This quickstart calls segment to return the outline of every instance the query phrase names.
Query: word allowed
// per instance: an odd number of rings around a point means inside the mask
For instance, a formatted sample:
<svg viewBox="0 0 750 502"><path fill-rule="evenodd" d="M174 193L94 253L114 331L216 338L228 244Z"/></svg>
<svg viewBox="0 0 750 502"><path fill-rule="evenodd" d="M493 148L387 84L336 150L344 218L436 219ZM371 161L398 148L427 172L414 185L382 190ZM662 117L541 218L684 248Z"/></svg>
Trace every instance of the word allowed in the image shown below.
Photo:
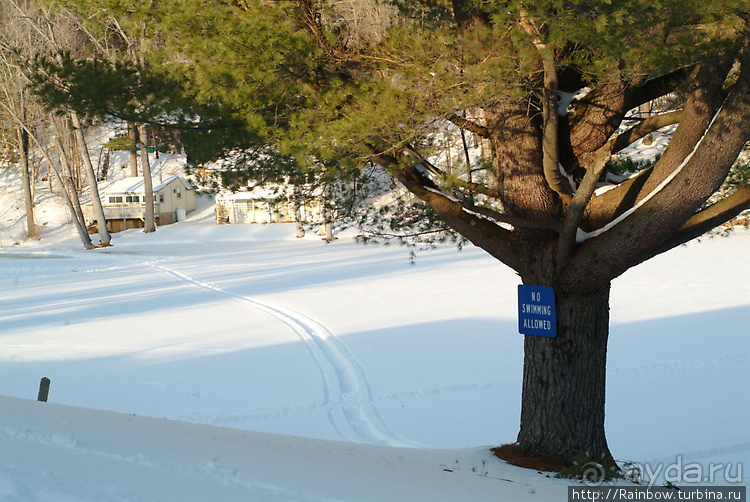
<svg viewBox="0 0 750 502"><path fill-rule="evenodd" d="M553 288L541 286L518 285L519 333L526 335L544 336L551 337L556 336L555 304Z"/></svg>

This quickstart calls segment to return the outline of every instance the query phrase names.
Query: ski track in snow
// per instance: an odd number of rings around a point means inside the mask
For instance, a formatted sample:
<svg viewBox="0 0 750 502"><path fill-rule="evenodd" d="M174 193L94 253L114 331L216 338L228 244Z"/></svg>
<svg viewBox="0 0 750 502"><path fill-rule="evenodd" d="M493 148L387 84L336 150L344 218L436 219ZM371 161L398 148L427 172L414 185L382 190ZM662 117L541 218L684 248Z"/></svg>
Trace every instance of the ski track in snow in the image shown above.
<svg viewBox="0 0 750 502"><path fill-rule="evenodd" d="M324 389L324 405L330 422L335 431L345 440L351 442L407 447L414 447L418 445L399 438L388 428L374 402L368 380L361 366L345 344L338 339L328 328L310 317L278 304L250 296L246 296L234 293L215 284L203 281L186 273L165 266L155 262L141 263L152 267L167 275L188 283L193 286L219 293L257 308L271 315L291 328L305 343L320 371Z"/></svg>

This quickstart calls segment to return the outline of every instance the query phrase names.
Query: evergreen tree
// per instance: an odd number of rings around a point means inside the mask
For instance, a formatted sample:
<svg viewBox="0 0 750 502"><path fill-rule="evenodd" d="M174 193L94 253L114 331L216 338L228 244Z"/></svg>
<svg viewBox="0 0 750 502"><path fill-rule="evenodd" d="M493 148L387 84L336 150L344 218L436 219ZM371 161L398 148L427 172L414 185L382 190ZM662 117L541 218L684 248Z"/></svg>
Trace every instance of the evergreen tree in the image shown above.
<svg viewBox="0 0 750 502"><path fill-rule="evenodd" d="M194 104L219 105L261 140L313 169L323 166L327 177L350 176L371 161L381 166L460 235L518 272L525 284L553 287L556 295L557 337L526 336L519 445L529 455L557 455L570 462L582 452L611 465L613 461L604 432L605 373L611 281L629 268L696 237L750 207L750 188L740 185L717 203L704 205L725 181L750 132L750 2L746 0L622 0L559 0L522 2L461 0L399 0L389 4L373 0L360 0L362 10L353 19L340 2L307 0L224 0L208 3L191 0L163 0L155 11L169 56L160 61ZM670 124L678 124L667 150L652 166L604 193L594 193L611 157L644 136ZM474 176L447 172L439 163L429 161L436 147L435 138L449 123L484 140L487 159L472 169ZM628 112L658 99L661 112L634 124ZM363 28L364 12L378 12L377 22Z"/></svg>

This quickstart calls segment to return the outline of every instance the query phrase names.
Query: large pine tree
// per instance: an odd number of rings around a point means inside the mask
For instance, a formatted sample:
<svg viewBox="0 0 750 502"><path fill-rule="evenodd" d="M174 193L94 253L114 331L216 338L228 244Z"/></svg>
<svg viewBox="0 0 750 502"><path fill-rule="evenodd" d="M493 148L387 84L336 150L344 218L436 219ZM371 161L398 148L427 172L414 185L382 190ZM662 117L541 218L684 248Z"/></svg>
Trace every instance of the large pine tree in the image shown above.
<svg viewBox="0 0 750 502"><path fill-rule="evenodd" d="M581 453L612 463L604 432L605 378L610 282L629 268L696 237L750 207L750 188L739 187L718 202L711 198L724 182L750 134L750 0L622 0L572 0L528 1L424 0L335 2L324 0L226 0L207 3L190 0L163 0L154 12L169 50L163 64L195 103L221 104L264 141L283 152L345 174L367 162L378 163L458 233L519 273L524 283L555 288L557 317L556 338L526 336L519 444L528 455L559 455L569 462ZM668 148L653 165L605 192L594 192L613 156L641 138L665 126L676 126ZM487 146L485 162L473 166L473 177L451 173L426 160L435 149L434 136L448 124L481 138ZM648 103L655 105L653 115L632 121L628 112ZM577 95L569 104L559 98Z"/></svg>

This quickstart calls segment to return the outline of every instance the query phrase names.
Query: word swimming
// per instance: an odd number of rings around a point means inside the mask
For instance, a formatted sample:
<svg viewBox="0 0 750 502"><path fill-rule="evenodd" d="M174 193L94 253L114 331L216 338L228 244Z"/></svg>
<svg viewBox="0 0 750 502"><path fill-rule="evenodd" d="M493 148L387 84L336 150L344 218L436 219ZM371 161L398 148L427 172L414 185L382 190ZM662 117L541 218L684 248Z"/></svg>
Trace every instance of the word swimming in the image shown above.
<svg viewBox="0 0 750 502"><path fill-rule="evenodd" d="M523 315L524 314L552 316L552 310L551 306L547 305L531 304L522 304L521 306Z"/></svg>

